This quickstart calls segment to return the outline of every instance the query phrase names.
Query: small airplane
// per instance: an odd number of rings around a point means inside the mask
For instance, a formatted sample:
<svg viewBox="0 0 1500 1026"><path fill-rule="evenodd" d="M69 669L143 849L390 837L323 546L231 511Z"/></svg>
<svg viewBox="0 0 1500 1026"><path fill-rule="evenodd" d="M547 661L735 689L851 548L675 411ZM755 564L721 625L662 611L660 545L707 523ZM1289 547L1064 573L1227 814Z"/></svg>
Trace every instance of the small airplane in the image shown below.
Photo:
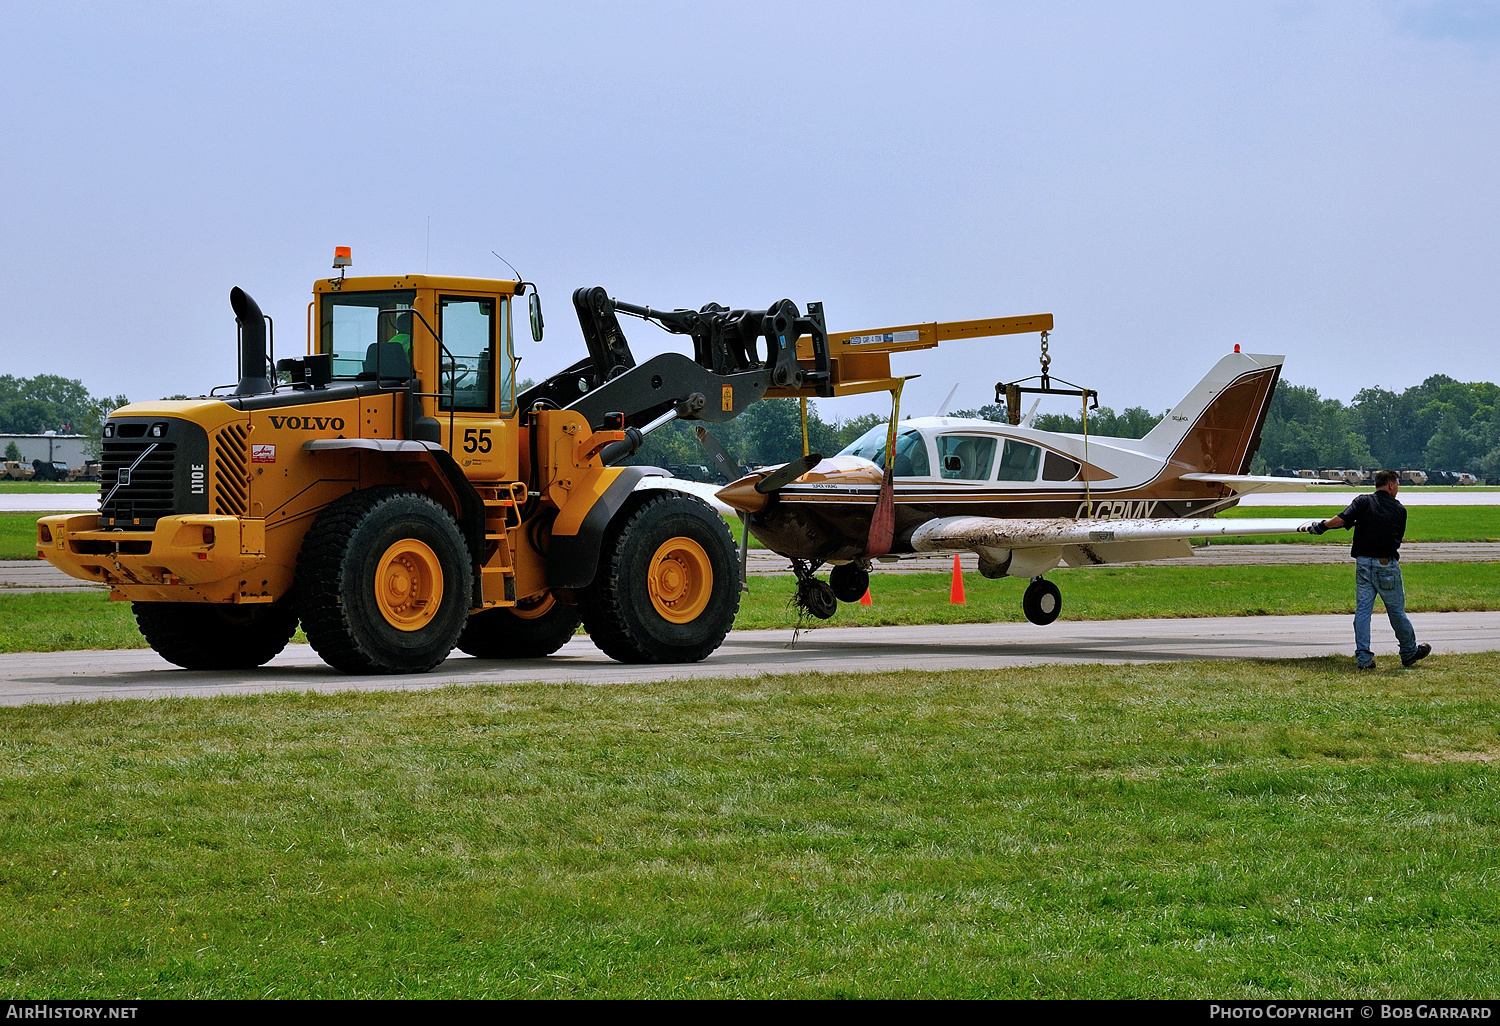
<svg viewBox="0 0 1500 1026"><path fill-rule="evenodd" d="M1179 558L1192 555L1190 539L1305 532L1312 521L1289 519L1214 519L1213 515L1236 504L1241 496L1257 491L1304 491L1308 481L1248 474L1284 357L1239 353L1227 354L1143 439L1047 432L1021 425L942 416L911 419L873 429L830 459L813 453L783 466L759 469L717 490L716 498L745 518L750 532L768 548L790 559L798 581L798 602L816 617L831 617L839 601L856 602L865 594L874 564L936 553L975 552L984 577L1030 577L1022 608L1032 623L1051 624L1061 612L1060 590L1042 575L1056 568ZM824 564L832 567L827 583L814 576Z"/></svg>

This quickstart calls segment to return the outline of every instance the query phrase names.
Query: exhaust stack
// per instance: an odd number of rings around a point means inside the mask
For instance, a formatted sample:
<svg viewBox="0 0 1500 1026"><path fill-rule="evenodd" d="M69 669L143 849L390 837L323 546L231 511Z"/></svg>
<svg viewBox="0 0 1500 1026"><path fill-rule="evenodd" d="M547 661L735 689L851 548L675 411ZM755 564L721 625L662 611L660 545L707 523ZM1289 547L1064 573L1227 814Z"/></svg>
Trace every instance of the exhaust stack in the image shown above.
<svg viewBox="0 0 1500 1026"><path fill-rule="evenodd" d="M266 329L264 315L255 300L239 287L231 289L230 300L241 334L241 377L233 394L242 396L269 392L274 389L267 376L268 359Z"/></svg>

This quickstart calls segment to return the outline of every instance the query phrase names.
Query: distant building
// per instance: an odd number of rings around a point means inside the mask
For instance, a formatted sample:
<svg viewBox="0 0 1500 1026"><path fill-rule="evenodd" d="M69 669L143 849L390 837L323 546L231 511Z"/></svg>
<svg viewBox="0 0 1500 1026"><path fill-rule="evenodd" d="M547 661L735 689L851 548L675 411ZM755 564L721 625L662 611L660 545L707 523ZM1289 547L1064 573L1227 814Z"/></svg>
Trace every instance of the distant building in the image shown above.
<svg viewBox="0 0 1500 1026"><path fill-rule="evenodd" d="M80 467L86 460L84 442L93 441L89 436L78 434L62 434L48 432L43 434L0 434L0 454L4 453L10 443L14 442L20 451L22 463L29 465L35 460L66 463L71 468Z"/></svg>

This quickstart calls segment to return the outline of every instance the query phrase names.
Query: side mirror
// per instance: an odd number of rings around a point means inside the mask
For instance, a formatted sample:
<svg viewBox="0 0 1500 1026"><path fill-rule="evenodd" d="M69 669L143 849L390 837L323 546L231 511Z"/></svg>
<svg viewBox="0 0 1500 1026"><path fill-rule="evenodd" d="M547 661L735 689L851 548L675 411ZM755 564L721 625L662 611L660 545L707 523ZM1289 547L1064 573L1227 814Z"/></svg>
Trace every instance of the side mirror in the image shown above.
<svg viewBox="0 0 1500 1026"><path fill-rule="evenodd" d="M539 295L533 287L528 299L531 332L534 342L542 342L544 323Z"/></svg>

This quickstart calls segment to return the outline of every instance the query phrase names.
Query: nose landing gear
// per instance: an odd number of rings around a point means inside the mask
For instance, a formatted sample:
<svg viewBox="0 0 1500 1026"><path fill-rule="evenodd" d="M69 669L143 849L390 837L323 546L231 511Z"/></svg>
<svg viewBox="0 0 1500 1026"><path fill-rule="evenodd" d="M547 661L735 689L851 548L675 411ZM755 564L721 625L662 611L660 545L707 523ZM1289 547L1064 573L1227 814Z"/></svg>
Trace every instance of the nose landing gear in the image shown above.
<svg viewBox="0 0 1500 1026"><path fill-rule="evenodd" d="M1027 619L1033 624L1046 625L1055 621L1059 616L1062 605L1060 591L1056 585L1039 576L1032 579L1023 596L1023 611Z"/></svg>

